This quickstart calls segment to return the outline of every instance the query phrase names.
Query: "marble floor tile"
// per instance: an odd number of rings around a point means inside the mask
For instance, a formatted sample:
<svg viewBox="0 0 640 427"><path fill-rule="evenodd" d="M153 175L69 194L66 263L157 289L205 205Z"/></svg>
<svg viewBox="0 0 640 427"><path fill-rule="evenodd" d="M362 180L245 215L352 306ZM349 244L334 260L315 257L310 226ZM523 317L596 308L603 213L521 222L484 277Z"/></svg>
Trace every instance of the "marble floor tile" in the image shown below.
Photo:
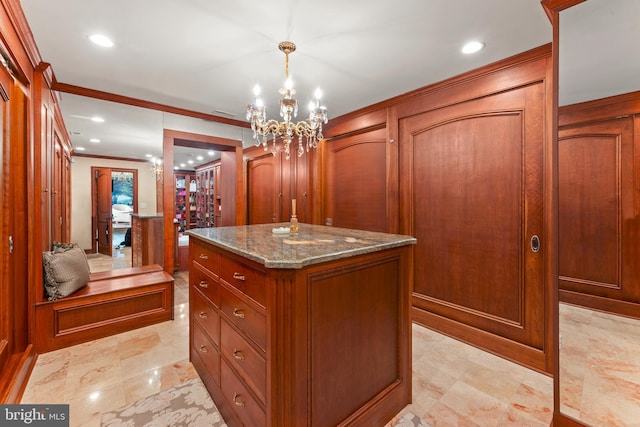
<svg viewBox="0 0 640 427"><path fill-rule="evenodd" d="M22 403L70 403L71 426L99 426L102 413L114 410L148 396L195 378L197 374L188 359L189 326L188 322L188 272L180 272L175 275L176 296L182 291L187 297L176 297L175 320L145 327L113 336L40 355L23 395ZM388 424L389 426L410 411L432 426L454 426L549 425L551 419L552 397L552 380L548 377L415 324L413 328L413 401Z"/></svg>
<svg viewBox="0 0 640 427"><path fill-rule="evenodd" d="M595 311L567 304L560 304L560 330L561 334L560 357L560 394L561 412L592 426L627 426L640 425L640 354L640 320Z"/></svg>

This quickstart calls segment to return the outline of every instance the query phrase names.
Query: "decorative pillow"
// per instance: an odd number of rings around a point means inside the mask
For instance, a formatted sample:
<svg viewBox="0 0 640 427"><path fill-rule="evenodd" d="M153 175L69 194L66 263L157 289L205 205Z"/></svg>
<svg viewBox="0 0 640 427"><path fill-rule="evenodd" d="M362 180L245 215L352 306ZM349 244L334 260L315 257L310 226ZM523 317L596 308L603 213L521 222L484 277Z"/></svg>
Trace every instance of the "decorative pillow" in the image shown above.
<svg viewBox="0 0 640 427"><path fill-rule="evenodd" d="M66 243L54 241L52 244L52 251L55 252L62 250L64 251L75 247L79 247L80 246L76 243Z"/></svg>
<svg viewBox="0 0 640 427"><path fill-rule="evenodd" d="M50 252L43 252L43 265L44 287L50 301L67 296L88 284L90 271L86 256L83 250L77 244L61 244L57 246L54 244L54 250Z"/></svg>

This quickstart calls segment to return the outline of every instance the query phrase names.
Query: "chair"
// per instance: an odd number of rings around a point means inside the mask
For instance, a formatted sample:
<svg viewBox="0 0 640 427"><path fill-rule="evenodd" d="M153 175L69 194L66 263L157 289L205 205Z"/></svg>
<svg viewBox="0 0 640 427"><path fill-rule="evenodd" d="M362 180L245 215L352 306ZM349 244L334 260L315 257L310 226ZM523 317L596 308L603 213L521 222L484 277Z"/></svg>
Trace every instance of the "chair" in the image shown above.
<svg viewBox="0 0 640 427"><path fill-rule="evenodd" d="M121 224L131 226L131 214L133 210L131 206L120 204L113 204L112 207L112 218L113 224Z"/></svg>

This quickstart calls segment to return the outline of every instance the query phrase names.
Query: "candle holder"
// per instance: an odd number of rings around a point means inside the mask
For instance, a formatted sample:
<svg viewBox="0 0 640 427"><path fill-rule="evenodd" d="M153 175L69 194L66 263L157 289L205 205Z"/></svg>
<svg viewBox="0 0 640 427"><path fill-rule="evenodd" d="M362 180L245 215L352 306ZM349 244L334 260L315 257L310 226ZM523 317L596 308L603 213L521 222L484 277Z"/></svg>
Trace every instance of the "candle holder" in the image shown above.
<svg viewBox="0 0 640 427"><path fill-rule="evenodd" d="M298 232L298 220L296 214L296 199L292 199L292 213L290 221L290 233L293 234L297 234Z"/></svg>

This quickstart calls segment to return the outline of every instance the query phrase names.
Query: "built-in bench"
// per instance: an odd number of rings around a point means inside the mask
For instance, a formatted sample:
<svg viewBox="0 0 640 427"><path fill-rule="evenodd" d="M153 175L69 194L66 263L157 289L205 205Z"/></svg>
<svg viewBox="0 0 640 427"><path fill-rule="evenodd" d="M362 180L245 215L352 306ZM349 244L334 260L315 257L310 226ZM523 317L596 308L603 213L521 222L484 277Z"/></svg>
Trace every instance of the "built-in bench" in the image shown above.
<svg viewBox="0 0 640 427"><path fill-rule="evenodd" d="M161 322L173 319L174 294L173 289L174 279L157 264L145 266L91 273L89 284L68 296L52 301L45 300L36 303L36 352L43 353Z"/></svg>

